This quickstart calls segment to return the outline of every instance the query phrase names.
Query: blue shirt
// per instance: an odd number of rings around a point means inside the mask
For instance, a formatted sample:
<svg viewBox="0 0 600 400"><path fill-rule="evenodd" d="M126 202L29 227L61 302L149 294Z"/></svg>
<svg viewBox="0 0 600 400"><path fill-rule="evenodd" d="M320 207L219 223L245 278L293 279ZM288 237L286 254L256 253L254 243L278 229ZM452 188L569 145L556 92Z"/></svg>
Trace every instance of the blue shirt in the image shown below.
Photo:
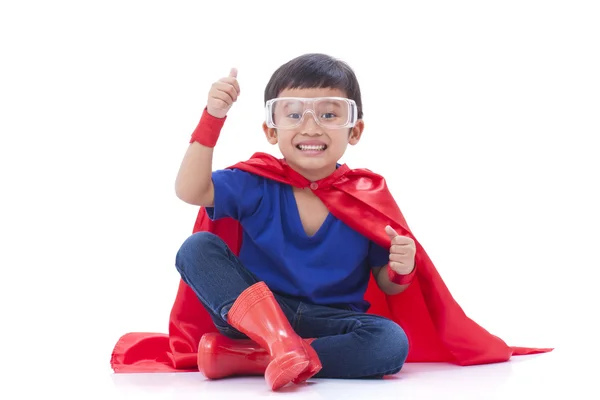
<svg viewBox="0 0 600 400"><path fill-rule="evenodd" d="M294 297L306 302L337 307L346 305L357 311L366 311L370 305L363 298L370 278L371 268L386 265L389 261L389 250L377 245L329 213L323 224L313 236L308 236L303 229L292 187L287 185L236 169L213 171L212 178L214 185L214 207L206 208L208 216L214 220L227 217L237 220L243 228L243 237L239 257L242 264L275 293Z"/></svg>

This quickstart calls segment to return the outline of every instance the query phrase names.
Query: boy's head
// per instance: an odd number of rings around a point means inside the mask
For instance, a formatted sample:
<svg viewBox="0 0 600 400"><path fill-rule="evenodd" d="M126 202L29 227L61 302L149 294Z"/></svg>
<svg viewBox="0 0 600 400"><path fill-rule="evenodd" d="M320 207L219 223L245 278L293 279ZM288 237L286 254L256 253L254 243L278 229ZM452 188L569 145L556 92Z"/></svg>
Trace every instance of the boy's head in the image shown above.
<svg viewBox="0 0 600 400"><path fill-rule="evenodd" d="M281 92L286 89L323 88L334 88L344 92L347 98L355 101L358 109L358 119L362 119L362 106L361 93L358 81L354 72L346 63L324 54L313 53L303 55L289 61L278 68L273 74L265 89L264 96L265 103L269 100L280 96Z"/></svg>
<svg viewBox="0 0 600 400"><path fill-rule="evenodd" d="M266 120L262 127L270 144L277 144L287 162L310 179L316 180L329 175L335 168L336 163L343 156L348 144L354 145L358 143L364 127L362 119L362 104L359 84L353 71L346 63L324 54L306 54L289 61L276 70L265 88Z"/></svg>

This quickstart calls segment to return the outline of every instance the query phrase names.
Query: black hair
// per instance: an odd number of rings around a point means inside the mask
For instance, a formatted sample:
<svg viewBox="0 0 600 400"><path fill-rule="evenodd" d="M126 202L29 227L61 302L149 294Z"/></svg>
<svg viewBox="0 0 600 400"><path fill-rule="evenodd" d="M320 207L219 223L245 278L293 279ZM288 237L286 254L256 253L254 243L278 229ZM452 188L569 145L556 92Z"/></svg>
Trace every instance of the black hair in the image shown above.
<svg viewBox="0 0 600 400"><path fill-rule="evenodd" d="M355 74L348 64L342 61L325 54L315 53L308 53L295 58L282 65L274 72L265 89L264 96L264 102L277 97L284 89L323 88L332 88L342 90L346 93L347 97L355 101L357 106L358 120L363 117L361 94L359 84Z"/></svg>

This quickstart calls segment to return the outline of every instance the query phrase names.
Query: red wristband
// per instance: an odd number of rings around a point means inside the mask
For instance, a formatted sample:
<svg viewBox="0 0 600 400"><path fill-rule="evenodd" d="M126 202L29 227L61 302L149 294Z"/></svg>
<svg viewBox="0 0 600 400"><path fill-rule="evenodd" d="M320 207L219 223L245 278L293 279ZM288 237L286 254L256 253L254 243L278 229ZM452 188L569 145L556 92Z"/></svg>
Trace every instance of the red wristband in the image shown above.
<svg viewBox="0 0 600 400"><path fill-rule="evenodd" d="M400 274L395 271L391 268L389 264L387 266L387 271L389 279L392 282L399 285L406 285L411 283L416 273L416 264L412 271L408 274Z"/></svg>
<svg viewBox="0 0 600 400"><path fill-rule="evenodd" d="M197 142L207 147L215 147L226 118L217 118L208 113L206 107L203 112L200 120L196 128L193 132L189 143Z"/></svg>

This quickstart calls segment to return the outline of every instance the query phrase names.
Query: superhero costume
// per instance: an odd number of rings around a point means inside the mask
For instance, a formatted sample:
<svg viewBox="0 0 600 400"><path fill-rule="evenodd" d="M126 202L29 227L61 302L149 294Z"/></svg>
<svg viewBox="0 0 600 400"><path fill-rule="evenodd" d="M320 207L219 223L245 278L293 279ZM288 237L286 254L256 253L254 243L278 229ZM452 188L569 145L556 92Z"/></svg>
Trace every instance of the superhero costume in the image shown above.
<svg viewBox="0 0 600 400"><path fill-rule="evenodd" d="M410 349L407 362L448 362L463 366L508 361L511 356L549 352L551 348L531 348L510 346L468 318L451 294L423 248L413 235L382 177L366 169L350 169L344 164L331 176L315 182L310 182L282 161L264 153L256 153L247 161L230 166L300 188L310 188L323 202L333 215L380 246L389 247L389 238L382 227L391 225L398 233L413 238L417 247L415 276L410 286L400 295L389 296L380 291L372 275L364 298L372 304L368 313L384 316L396 322L405 330L410 342ZM115 372L168 372L197 370L197 349L203 334L217 331L210 317L193 292L184 282L180 281L176 298L170 314L169 333L127 333L118 340L111 357L111 366ZM236 255L240 252L241 228L237 221L230 219L211 221L202 207L198 214L193 232L209 231L222 238Z"/></svg>

